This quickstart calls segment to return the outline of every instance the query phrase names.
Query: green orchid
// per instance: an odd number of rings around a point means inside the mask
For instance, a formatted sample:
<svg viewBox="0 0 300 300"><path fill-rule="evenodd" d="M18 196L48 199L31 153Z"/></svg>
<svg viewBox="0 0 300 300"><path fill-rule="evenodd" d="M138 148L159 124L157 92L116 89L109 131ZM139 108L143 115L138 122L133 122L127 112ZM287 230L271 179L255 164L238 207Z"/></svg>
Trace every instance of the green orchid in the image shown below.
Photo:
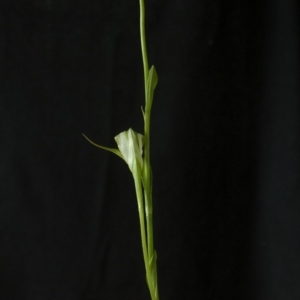
<svg viewBox="0 0 300 300"><path fill-rule="evenodd" d="M136 168L139 168L139 170L142 170L143 164L143 156L142 158L143 150L143 135L138 133L134 131L131 128L127 131L121 132L120 134L115 137L117 144L123 158L128 165L132 173L136 171Z"/></svg>
<svg viewBox="0 0 300 300"><path fill-rule="evenodd" d="M119 149L111 148L102 146L91 141L87 136L83 134L84 137L92 144L97 147L111 152L117 155L123 159L128 164L129 168L132 173L136 172L137 170L141 171L143 166L143 135L136 132L132 129L130 127L128 131L124 131L119 134L114 138L116 142Z"/></svg>
<svg viewBox="0 0 300 300"><path fill-rule="evenodd" d="M97 147L111 152L122 158L127 164L133 176L137 199L142 247L143 254L146 273L146 281L150 292L151 300L159 300L157 277L157 270L156 263L157 255L154 249L152 211L152 171L150 163L150 118L154 92L156 86L158 81L158 77L154 65L148 70L148 63L146 47L145 30L145 13L144 0L139 0L140 6L140 24L141 44L144 72L145 98L145 110L142 109L144 124L144 135L138 133L131 129L122 132L114 137L119 149L111 148L99 145L90 140L87 136L83 135L91 144Z"/></svg>
<svg viewBox="0 0 300 300"><path fill-rule="evenodd" d="M91 144L97 147L113 153L122 158L128 165L133 177L135 186L138 207L143 254L146 271L146 282L147 282L152 300L159 300L157 283L156 252L153 248L153 236L152 213L152 184L150 160L149 154L143 159L143 148L144 136L131 129L122 132L114 137L119 149L106 147L98 144L92 141L85 135L83 135Z"/></svg>

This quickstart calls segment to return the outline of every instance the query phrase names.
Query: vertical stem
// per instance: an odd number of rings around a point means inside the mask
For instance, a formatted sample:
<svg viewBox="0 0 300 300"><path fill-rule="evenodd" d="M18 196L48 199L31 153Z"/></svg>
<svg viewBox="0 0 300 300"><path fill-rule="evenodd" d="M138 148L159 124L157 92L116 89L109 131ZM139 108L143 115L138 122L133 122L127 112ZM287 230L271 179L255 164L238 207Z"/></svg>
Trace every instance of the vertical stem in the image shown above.
<svg viewBox="0 0 300 300"><path fill-rule="evenodd" d="M148 285L151 297L152 300L158 300L158 293L156 296L152 280L151 271L149 268L150 267L149 262L149 257L147 251L147 246L146 237L145 226L144 213L145 213L143 200L143 196L141 179L140 172L138 172L133 176L134 180L137 198L140 223L140 227L142 244L143 254Z"/></svg>
<svg viewBox="0 0 300 300"><path fill-rule="evenodd" d="M150 105L147 93L148 76L149 72L148 67L148 62L146 45L145 28L145 9L144 0L139 0L140 4L140 25L141 43L143 62L144 71L145 97L145 102L144 129L144 171L143 169L144 177L145 201L146 214L147 230L148 250L148 254L151 259L153 252L153 236L152 213L151 180L150 153L150 123L151 105Z"/></svg>
<svg viewBox="0 0 300 300"><path fill-rule="evenodd" d="M146 94L147 89L148 71L148 62L146 45L145 28L145 9L144 0L139 0L140 6L140 27L141 45L143 61L144 75L145 92Z"/></svg>
<svg viewBox="0 0 300 300"><path fill-rule="evenodd" d="M147 228L147 235L148 255L150 260L152 256L154 251L153 244L153 215L152 211L153 211L152 207L152 203L151 186L149 191L146 183L144 188L145 188L144 192L145 202L146 222Z"/></svg>
<svg viewBox="0 0 300 300"><path fill-rule="evenodd" d="M149 260L147 250L146 234L145 229L144 209L144 204L142 188L140 176L134 175L134 180L136 193L138 205L139 218L140 222L140 228L141 234L142 246L144 261L147 274L147 270L148 262Z"/></svg>
<svg viewBox="0 0 300 300"><path fill-rule="evenodd" d="M154 257L153 236L152 206L152 174L150 162L150 126L151 104L151 99L148 99L148 81L149 73L145 32L145 9L144 0L139 0L140 6L140 28L141 46L143 62L144 74L145 98L144 128L144 151L143 174L144 200L142 197L142 191L141 180L136 179L136 190L138 187L141 194L139 197L144 201L143 219L146 214L146 225L147 235L146 233L147 243L143 241L143 248L145 263L147 280L150 293L152 300L158 300L159 298L157 290L157 284L156 275L154 276L153 262L150 266L151 259L155 259L155 274L156 272L156 257ZM148 261L145 259L146 253ZM148 246L146 250L144 245ZM145 229L143 223L143 231Z"/></svg>

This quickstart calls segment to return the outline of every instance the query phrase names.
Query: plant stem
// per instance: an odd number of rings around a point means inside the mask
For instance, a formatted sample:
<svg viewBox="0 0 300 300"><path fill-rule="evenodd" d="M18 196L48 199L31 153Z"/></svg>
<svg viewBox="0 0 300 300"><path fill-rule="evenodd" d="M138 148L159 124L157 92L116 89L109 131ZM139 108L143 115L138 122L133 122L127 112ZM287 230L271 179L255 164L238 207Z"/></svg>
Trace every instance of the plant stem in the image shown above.
<svg viewBox="0 0 300 300"><path fill-rule="evenodd" d="M147 249L146 235L145 228L144 209L144 202L143 197L142 186L140 176L136 175L134 175L134 180L136 192L138 208L140 224L141 237L142 243L143 254L146 271L147 272L148 261L149 261Z"/></svg>
<svg viewBox="0 0 300 300"><path fill-rule="evenodd" d="M146 45L145 28L145 9L144 0L139 0L140 6L140 29L141 43L142 55L143 59L144 75L145 92L146 94L147 89L148 71L148 62Z"/></svg>
<svg viewBox="0 0 300 300"><path fill-rule="evenodd" d="M146 272L146 277L148 284L148 286L152 300L159 300L159 298L158 293L155 293L155 289L157 286L157 282L153 282L153 273L151 269L150 260L147 250L146 234L145 229L145 227L144 212L145 214L144 205L142 187L140 172L137 172L136 175L133 175L134 179L135 186L137 198L140 223L140 227L142 244L143 254ZM154 283L155 285L152 284Z"/></svg>
<svg viewBox="0 0 300 300"><path fill-rule="evenodd" d="M145 97L144 128L144 154L142 176L139 178L135 178L135 182L137 193L137 197L143 200L138 200L139 204L139 212L141 224L142 236L142 244L145 264L147 281L151 297L152 300L159 300L157 284L156 255L153 244L153 221L152 212L153 208L152 201L152 172L150 162L150 120L152 101L149 90L152 84L148 83L149 76L148 61L146 45L145 26L145 9L144 0L139 0L140 6L140 30L141 46L143 63L144 75ZM146 227L147 233L145 234L144 213L146 217ZM144 188L144 197L143 199L141 180ZM144 241L146 234L147 242Z"/></svg>
<svg viewBox="0 0 300 300"><path fill-rule="evenodd" d="M145 202L147 229L148 253L149 257L151 257L153 253L153 236L152 213L152 180L151 176L150 155L150 122L151 106L150 102L148 98L147 90L148 86L148 73L149 75L147 52L145 32L145 9L144 0L139 0L140 4L140 23L141 45L142 52L144 73L145 89L145 102L144 127L144 168L143 172L144 182L143 181L144 186Z"/></svg>

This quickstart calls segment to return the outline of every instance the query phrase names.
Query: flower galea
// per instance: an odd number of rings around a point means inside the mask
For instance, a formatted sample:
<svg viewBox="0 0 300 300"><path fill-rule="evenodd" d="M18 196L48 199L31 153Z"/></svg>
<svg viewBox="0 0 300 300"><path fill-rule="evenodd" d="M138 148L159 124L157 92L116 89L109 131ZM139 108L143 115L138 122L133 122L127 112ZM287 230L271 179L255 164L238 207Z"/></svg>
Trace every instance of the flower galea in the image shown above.
<svg viewBox="0 0 300 300"><path fill-rule="evenodd" d="M136 132L130 128L129 130L121 132L120 134L115 137L118 147L123 158L128 165L132 173L135 172L137 167L141 170L143 166L143 160L142 156L143 152L143 135L140 134Z"/></svg>
<svg viewBox="0 0 300 300"><path fill-rule="evenodd" d="M110 148L99 145L93 142L83 134L84 137L92 144L97 147L111 152L119 156L124 159L124 160L128 165L130 170L134 175L142 169L143 165L143 135L136 132L131 128L128 130L122 132L116 136L115 135L115 140L117 144L119 149Z"/></svg>

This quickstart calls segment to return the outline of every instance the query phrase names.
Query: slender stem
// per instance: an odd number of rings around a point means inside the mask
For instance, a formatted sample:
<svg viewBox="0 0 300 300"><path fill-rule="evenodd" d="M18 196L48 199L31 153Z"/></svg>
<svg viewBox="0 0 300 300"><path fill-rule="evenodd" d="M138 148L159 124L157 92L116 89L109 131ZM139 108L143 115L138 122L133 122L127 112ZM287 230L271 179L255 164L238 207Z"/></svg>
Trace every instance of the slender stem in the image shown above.
<svg viewBox="0 0 300 300"><path fill-rule="evenodd" d="M140 223L141 238L142 242L142 246L144 261L146 269L147 274L147 270L148 262L149 261L147 249L146 235L145 228L144 208L144 202L143 197L142 186L140 176L136 175L134 175L134 180L136 192L137 200L138 204L138 208Z"/></svg>
<svg viewBox="0 0 300 300"><path fill-rule="evenodd" d="M144 200L141 207L139 206L139 211L141 223L141 228L144 232L142 234L142 243L145 263L147 280L150 293L152 300L158 300L159 298L157 287L156 274L154 278L153 262L150 266L151 259L155 259L154 263L155 265L155 274L156 272L156 258L154 253L153 238L153 229L152 206L152 174L150 162L150 126L151 104L151 99L148 99L148 81L149 73L147 51L146 47L145 26L145 9L144 0L139 0L140 6L140 27L141 47L142 53L144 74L145 96L144 130L144 150L143 175L144 199L143 199L142 192L141 180L138 178L135 179L137 193L137 197ZM146 226L147 234L146 233L147 243L143 239L145 239L144 214L146 215ZM143 215L143 219L141 219L141 215ZM146 261L146 253L148 259Z"/></svg>
<svg viewBox="0 0 300 300"><path fill-rule="evenodd" d="M148 62L146 45L145 28L145 9L144 0L139 0L140 6L140 27L141 45L143 61L144 75L145 92L146 94L147 89L148 71L149 73L148 66Z"/></svg>
<svg viewBox="0 0 300 300"><path fill-rule="evenodd" d="M152 276L149 263L150 261L149 256L147 250L146 234L145 229L145 224L144 213L145 213L143 200L143 196L141 179L140 172L138 172L133 175L134 179L135 186L137 198L140 223L140 227L142 244L143 254L148 285L151 297L152 300L158 300L158 293L156 296L152 280Z"/></svg>
<svg viewBox="0 0 300 300"><path fill-rule="evenodd" d="M150 260L151 258L154 250L153 245L153 217L152 200L151 185L149 190L146 183L144 186L145 207L146 218L147 232L147 237L148 253Z"/></svg>
<svg viewBox="0 0 300 300"><path fill-rule="evenodd" d="M147 93L148 75L149 72L148 67L148 62L146 45L145 28L145 9L144 0L140 0L140 25L141 43L143 62L144 71L145 91L145 98L146 106L145 104L144 127L144 175L145 203L146 213L147 231L148 249L148 253L150 257L153 253L153 241L152 208L151 185L151 179L150 156L150 123L151 105L150 105Z"/></svg>
<svg viewBox="0 0 300 300"><path fill-rule="evenodd" d="M153 236L152 213L152 174L150 160L150 125L151 105L149 99L146 99L145 113L144 122L144 161L143 172L145 201L146 215L147 227L148 249L149 256L151 257L153 253Z"/></svg>

